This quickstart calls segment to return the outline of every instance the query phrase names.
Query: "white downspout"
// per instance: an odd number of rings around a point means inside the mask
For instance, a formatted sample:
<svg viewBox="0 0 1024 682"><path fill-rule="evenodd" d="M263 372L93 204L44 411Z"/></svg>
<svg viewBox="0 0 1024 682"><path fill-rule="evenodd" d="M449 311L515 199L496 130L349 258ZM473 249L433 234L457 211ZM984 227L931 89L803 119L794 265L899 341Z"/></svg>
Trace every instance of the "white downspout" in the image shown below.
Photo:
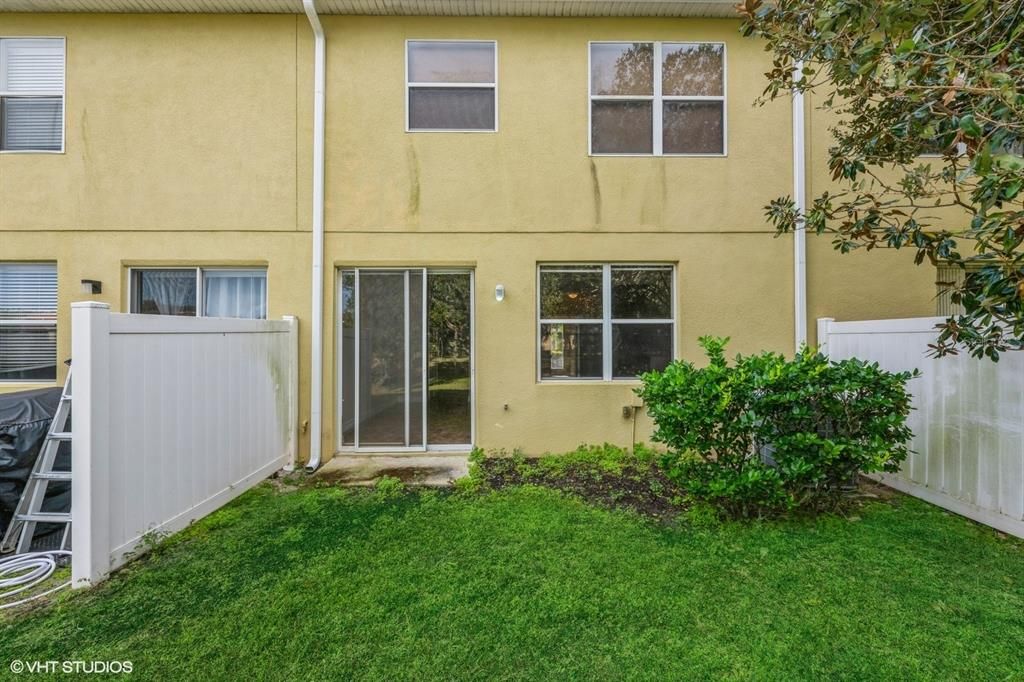
<svg viewBox="0 0 1024 682"><path fill-rule="evenodd" d="M314 35L314 113L313 136L313 196L312 229L312 293L310 444L310 458L306 465L308 471L316 470L321 464L322 434L323 355L323 297L324 195L325 100L325 36L313 0L303 0L303 7Z"/></svg>
<svg viewBox="0 0 1024 682"><path fill-rule="evenodd" d="M794 233L794 290L795 346L797 350L807 342L807 297L806 256L806 232L803 214L806 209L806 168L805 145L805 114L803 93L795 89L792 94L793 124L793 198L799 217ZM797 61L794 72L794 81L802 79L803 61Z"/></svg>

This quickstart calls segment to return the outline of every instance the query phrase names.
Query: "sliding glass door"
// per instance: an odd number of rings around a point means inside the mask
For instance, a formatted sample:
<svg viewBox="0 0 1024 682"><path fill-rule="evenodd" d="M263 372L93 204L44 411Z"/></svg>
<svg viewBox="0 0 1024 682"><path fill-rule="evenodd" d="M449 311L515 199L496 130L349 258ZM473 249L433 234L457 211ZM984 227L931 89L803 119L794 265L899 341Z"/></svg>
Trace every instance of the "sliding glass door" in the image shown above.
<svg viewBox="0 0 1024 682"><path fill-rule="evenodd" d="M340 406L338 430L343 448L390 450L421 450L433 446L469 446L472 441L472 275L470 271L432 270L421 268L382 269L342 269L339 279L338 354L339 364L338 393Z"/></svg>

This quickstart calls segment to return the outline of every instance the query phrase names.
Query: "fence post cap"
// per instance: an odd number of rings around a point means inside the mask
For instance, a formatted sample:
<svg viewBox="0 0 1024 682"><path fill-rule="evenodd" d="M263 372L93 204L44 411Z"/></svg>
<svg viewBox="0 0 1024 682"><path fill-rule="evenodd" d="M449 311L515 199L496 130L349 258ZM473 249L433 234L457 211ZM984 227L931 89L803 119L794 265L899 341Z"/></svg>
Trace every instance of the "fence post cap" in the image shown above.
<svg viewBox="0 0 1024 682"><path fill-rule="evenodd" d="M83 308L110 309L110 304L96 301L82 301L78 302L73 302L71 305L72 308Z"/></svg>

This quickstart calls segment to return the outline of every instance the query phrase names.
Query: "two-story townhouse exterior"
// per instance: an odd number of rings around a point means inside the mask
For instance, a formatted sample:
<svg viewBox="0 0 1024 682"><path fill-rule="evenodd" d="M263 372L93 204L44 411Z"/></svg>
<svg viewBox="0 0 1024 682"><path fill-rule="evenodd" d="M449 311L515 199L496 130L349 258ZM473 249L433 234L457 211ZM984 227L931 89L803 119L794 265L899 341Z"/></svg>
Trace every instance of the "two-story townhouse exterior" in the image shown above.
<svg viewBox="0 0 1024 682"><path fill-rule="evenodd" d="M899 255L837 256L824 238L807 240L805 269L792 237L775 238L762 213L770 197L792 194L804 160L808 194L828 184L826 124L805 101L806 125L795 131L793 107L786 100L755 107L769 60L760 43L739 36L731 0L532 0L385 1L317 0L308 16L301 0L2 0L0 32L0 391L58 383L70 348L69 303L85 299L109 302L115 311L163 314L300 318L302 451L315 457L347 452L520 447L531 452L648 438L650 423L634 411L636 376L676 358L700 360L699 335L730 336L732 351L791 350L817 316L851 319L927 315L933 307L934 275ZM318 118L317 65L323 66L323 119ZM323 61L317 56L316 24L322 26Z"/></svg>

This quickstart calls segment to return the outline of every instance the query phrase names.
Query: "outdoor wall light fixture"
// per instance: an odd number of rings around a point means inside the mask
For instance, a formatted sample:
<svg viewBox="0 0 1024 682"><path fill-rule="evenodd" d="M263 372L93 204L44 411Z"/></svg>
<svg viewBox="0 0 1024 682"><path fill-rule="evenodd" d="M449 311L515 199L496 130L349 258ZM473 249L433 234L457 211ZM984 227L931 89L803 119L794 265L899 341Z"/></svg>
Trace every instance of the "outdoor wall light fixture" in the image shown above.
<svg viewBox="0 0 1024 682"><path fill-rule="evenodd" d="M503 284L497 284L495 287L495 300L498 302L502 302L505 297L505 288Z"/></svg>
<svg viewBox="0 0 1024 682"><path fill-rule="evenodd" d="M80 292L83 294L93 295L102 293L102 282L100 281L88 279L81 279Z"/></svg>

